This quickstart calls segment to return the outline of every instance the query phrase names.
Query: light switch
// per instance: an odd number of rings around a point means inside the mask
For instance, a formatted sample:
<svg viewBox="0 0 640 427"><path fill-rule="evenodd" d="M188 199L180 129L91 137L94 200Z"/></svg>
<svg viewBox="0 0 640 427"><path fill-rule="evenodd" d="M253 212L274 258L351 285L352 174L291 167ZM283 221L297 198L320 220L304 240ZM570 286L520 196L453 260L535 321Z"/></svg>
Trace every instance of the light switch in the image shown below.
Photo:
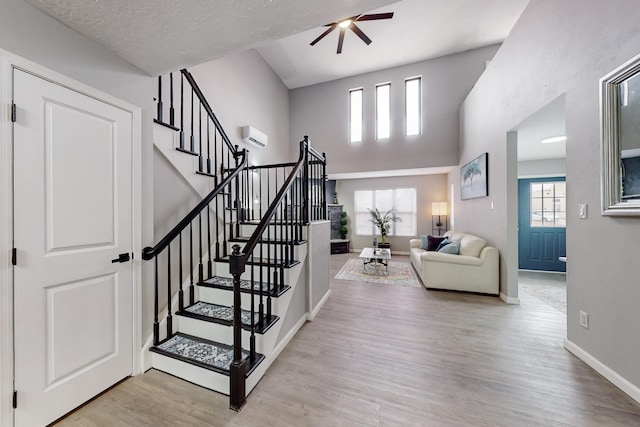
<svg viewBox="0 0 640 427"><path fill-rule="evenodd" d="M579 219L587 219L588 215L588 205L586 204L580 204L578 205L579 215Z"/></svg>

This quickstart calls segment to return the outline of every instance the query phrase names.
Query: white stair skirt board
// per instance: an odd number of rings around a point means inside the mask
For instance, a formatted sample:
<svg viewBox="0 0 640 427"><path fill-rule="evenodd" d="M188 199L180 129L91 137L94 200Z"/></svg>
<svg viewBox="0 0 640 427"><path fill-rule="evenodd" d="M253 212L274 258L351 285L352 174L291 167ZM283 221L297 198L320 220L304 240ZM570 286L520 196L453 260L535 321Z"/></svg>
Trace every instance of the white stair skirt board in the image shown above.
<svg viewBox="0 0 640 427"><path fill-rule="evenodd" d="M580 347L566 338L564 340L564 347L570 352L596 371L634 400L640 404L640 388L636 386L624 378L612 369L607 366Z"/></svg>
<svg viewBox="0 0 640 427"><path fill-rule="evenodd" d="M174 168L202 198L213 189L213 180L209 177L194 173L198 168L198 157L185 154L177 150L179 133L164 126L154 123L153 126L153 132L154 146L168 161Z"/></svg>
<svg viewBox="0 0 640 427"><path fill-rule="evenodd" d="M500 299L507 304L518 305L520 304L520 299L506 296L505 294L501 292L499 295Z"/></svg>

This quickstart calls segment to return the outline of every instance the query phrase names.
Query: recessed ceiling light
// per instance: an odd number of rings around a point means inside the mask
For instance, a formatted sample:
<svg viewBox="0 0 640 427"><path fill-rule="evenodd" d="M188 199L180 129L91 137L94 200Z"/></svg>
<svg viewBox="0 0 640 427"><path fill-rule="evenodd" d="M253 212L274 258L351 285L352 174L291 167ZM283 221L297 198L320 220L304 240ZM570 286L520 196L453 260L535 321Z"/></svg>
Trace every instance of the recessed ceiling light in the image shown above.
<svg viewBox="0 0 640 427"><path fill-rule="evenodd" d="M342 28L347 28L351 25L352 21L349 19L342 21L337 25Z"/></svg>
<svg viewBox="0 0 640 427"><path fill-rule="evenodd" d="M567 137L565 136L558 136L556 137L552 137L543 139L539 142L543 143L547 143L562 142L566 141Z"/></svg>

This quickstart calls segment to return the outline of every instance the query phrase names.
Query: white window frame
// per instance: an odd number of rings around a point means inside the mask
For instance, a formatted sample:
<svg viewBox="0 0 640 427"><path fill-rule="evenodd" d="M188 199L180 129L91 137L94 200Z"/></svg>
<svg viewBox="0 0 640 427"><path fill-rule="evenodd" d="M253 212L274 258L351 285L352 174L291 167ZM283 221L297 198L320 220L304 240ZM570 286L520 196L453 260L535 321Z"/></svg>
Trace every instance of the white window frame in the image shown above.
<svg viewBox="0 0 640 427"><path fill-rule="evenodd" d="M388 236L402 236L404 237L416 235L418 210L417 203L417 189L413 187L397 187L399 188L369 189L354 190L354 216L355 224L354 231L356 235L365 236L374 236L378 235L378 231L375 225L368 220L371 218L368 208L375 210L376 208L376 191L387 191L391 190L393 193L393 206L397 206L396 195L398 190L412 190L414 198L414 212L401 211L397 210L396 214L408 214L412 215L412 228L410 232L406 234L397 234L396 225L398 223L392 222L391 225L391 229ZM357 199L358 201L357 192L371 192L371 200L368 206L358 206ZM366 220L370 226L368 234L359 232L358 222L361 216L357 214L366 214ZM386 209L381 211L382 214L386 213Z"/></svg>
<svg viewBox="0 0 640 427"><path fill-rule="evenodd" d="M405 81L405 136L412 136L421 135L423 127L422 124L422 76L413 76L415 77L406 78ZM409 117L409 102L410 98L409 89L409 84L418 81L417 96L417 117ZM417 119L417 132L409 133L410 129L410 120L414 120Z"/></svg>
<svg viewBox="0 0 640 427"><path fill-rule="evenodd" d="M391 135L391 82L376 84L376 139L379 140L389 139ZM386 87L388 91L386 105L381 105L381 98L379 90ZM381 127L384 123L386 119L387 133L386 135L382 134ZM382 117L383 113L385 117Z"/></svg>
<svg viewBox="0 0 640 427"><path fill-rule="evenodd" d="M349 90L348 101L349 125L349 142L352 143L362 142L363 138L363 129L364 125L363 114L363 102L364 90L361 86L360 88L354 88ZM360 111L359 118L354 117L354 94L360 92L359 109ZM359 119L359 135L355 134L354 130L355 120Z"/></svg>

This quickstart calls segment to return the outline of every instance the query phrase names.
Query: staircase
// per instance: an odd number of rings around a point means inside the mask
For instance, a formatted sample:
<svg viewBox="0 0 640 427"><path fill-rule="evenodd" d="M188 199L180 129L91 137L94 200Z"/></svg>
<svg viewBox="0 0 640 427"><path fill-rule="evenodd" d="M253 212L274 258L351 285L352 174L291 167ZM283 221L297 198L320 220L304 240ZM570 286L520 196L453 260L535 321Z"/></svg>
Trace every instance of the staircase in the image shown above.
<svg viewBox="0 0 640 427"><path fill-rule="evenodd" d="M306 233L310 222L326 219L325 180L326 157L312 148L306 136L300 143L300 153L297 162L249 167L247 150L240 150L231 143L196 82L187 70L181 70L175 85L173 74L158 79L157 116L154 121L170 135L174 151L195 161L195 174L206 177L212 190L165 236L154 246L143 249L143 259L154 262L154 325L151 363L153 367L202 386L230 396L230 407L238 411L246 401L246 397L259 381L282 348L281 329L296 287L305 285L303 265L308 256Z"/></svg>

